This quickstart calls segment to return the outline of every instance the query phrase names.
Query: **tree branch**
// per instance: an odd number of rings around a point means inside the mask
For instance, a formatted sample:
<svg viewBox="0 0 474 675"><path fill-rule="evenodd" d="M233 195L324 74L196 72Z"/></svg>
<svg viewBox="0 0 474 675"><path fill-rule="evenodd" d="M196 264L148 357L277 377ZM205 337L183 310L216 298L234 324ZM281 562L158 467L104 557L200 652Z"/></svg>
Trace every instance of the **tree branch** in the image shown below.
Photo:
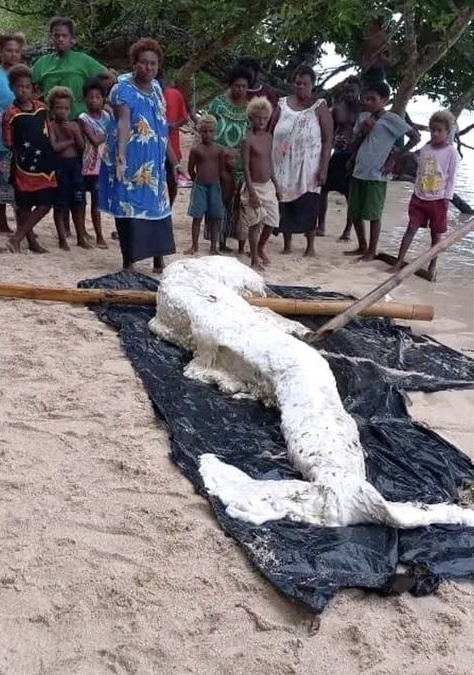
<svg viewBox="0 0 474 675"><path fill-rule="evenodd" d="M23 17L32 16L41 16L41 11L37 10L38 11L28 11L19 9L18 7L12 8L7 5L0 4L0 9L12 14Z"/></svg>

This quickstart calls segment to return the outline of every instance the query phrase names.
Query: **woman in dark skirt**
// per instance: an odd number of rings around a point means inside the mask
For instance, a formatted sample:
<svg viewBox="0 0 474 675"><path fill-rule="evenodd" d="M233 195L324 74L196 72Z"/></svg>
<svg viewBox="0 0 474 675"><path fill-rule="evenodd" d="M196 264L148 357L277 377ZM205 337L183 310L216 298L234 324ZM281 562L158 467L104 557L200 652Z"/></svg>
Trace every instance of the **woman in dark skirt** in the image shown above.
<svg viewBox="0 0 474 675"><path fill-rule="evenodd" d="M314 246L318 209L318 198L321 187L326 181L328 164L331 150L333 128L332 119L324 99L317 99L312 92L315 81L314 70L305 66L300 66L296 71L294 77L294 94L280 99L274 121L272 157L276 182L281 196L280 207L280 223L279 228L284 237L284 246L283 253L291 253L292 234L306 234L307 244L304 256L315 256Z"/></svg>
<svg viewBox="0 0 474 675"><path fill-rule="evenodd" d="M115 85L110 94L110 101L114 111L114 117L107 131L106 150L101 167L99 189L99 209L114 216L123 259L123 268L127 270L133 269L133 262L153 257L153 272L161 272L164 265L163 256L175 253L170 204L168 195L165 164L168 150L168 126L166 121L164 100L161 88L155 79L162 62L162 51L158 43L149 38L143 38L131 47L130 54L133 70L133 75Z"/></svg>

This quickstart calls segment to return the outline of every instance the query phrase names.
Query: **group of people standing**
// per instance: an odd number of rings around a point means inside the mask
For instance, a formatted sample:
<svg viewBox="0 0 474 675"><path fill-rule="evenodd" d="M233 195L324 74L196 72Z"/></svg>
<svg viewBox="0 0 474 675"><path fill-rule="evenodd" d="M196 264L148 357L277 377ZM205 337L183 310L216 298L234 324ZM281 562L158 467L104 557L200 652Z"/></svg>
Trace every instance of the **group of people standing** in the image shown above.
<svg viewBox="0 0 474 675"><path fill-rule="evenodd" d="M5 35L0 40L0 111L3 115L0 155L0 203L15 201L18 227L6 243L9 250L17 252L24 237L32 251L43 252L32 229L52 206L60 247L68 249L69 213L76 229L78 245L87 248L94 244L85 228L85 192L91 192L91 214L98 246L106 246L100 225L100 210L114 216L125 270L138 260L153 258L155 272L163 270L163 257L175 252L171 214L177 184L185 177L180 165L179 129L190 115L180 91L162 86L163 51L155 40L143 37L130 48L131 72L118 76L90 56L74 49L74 24L69 18L57 17L49 23L53 52L38 59L31 69L21 64L24 41L22 35ZM206 218L206 232L213 253L228 252L227 237L238 238L240 254L248 237L254 266L267 262L263 248L271 232L283 233L283 253L291 253L293 234L306 235L305 256L315 256L314 237L324 235L328 192L335 189L348 199L347 223L340 239L348 239L353 224L359 243L354 253L369 261L376 255L387 182L399 154L418 143L419 134L399 116L384 110L391 93L385 81L366 79L363 92L358 77L347 80L335 105L329 109L325 99L314 94L315 74L312 68L300 65L293 75L293 93L280 99L273 89L260 82L259 62L246 57L231 70L226 91L214 99L198 125L199 138L190 154L188 171L193 181L189 212L194 221L191 254L197 250L201 219ZM437 161L431 167L443 184L451 185ZM8 231L4 206L0 206L0 231ZM370 241L366 239L364 220L370 220ZM403 146L403 135L408 135L409 143ZM451 124L445 115L443 125Z"/></svg>

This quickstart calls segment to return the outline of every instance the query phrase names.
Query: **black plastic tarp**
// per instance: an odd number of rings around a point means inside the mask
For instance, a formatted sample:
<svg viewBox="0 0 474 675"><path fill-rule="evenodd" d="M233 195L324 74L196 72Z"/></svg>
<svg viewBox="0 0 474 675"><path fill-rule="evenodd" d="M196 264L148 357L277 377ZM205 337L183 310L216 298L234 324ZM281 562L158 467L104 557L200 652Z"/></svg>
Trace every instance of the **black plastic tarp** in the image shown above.
<svg viewBox="0 0 474 675"><path fill-rule="evenodd" d="M332 528L296 524L286 520L256 526L228 517L220 500L205 494L198 467L199 455L210 452L258 479L300 477L287 460L278 411L249 400L233 400L212 386L185 378L182 371L192 354L156 338L146 325L155 312L152 307L110 305L92 307L100 319L117 329L125 352L150 395L156 414L168 424L172 458L188 478L209 498L220 526L240 544L263 574L282 592L320 612L337 590L351 586L390 592L397 564L404 563L411 578L411 593L422 595L435 589L442 578L460 578L474 575L474 528L455 526L434 526L403 531L374 525ZM457 500L460 488L474 480L473 464L462 452L430 430L412 421L407 411L407 390L427 392L474 385L474 361L426 337L420 337L388 320L359 319L324 342L320 348L331 364L346 411L356 418L367 457L366 464L369 481L388 499L398 501L417 500L429 503ZM131 273L119 273L81 282L78 286L92 288L155 290L158 283L149 277ZM307 297L342 297L308 288L272 287L280 296ZM301 319L313 329L325 319Z"/></svg>

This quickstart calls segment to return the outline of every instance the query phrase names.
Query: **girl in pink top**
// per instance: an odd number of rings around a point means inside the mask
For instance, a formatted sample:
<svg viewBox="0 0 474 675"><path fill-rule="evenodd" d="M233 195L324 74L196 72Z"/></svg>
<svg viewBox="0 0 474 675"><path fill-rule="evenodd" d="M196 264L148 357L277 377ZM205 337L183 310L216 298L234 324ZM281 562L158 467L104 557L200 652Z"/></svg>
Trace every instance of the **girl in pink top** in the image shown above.
<svg viewBox="0 0 474 675"><path fill-rule="evenodd" d="M391 271L396 272L404 266L404 259L419 227L429 227L431 232L431 241L433 246L440 241L441 237L447 230L447 218L449 203L453 195L459 160L458 154L451 140L455 119L449 111L443 110L432 115L429 122L431 140L420 151L414 191L409 206L409 224L402 240L397 262ZM428 269L432 282L436 277L436 267L437 259L433 258Z"/></svg>

